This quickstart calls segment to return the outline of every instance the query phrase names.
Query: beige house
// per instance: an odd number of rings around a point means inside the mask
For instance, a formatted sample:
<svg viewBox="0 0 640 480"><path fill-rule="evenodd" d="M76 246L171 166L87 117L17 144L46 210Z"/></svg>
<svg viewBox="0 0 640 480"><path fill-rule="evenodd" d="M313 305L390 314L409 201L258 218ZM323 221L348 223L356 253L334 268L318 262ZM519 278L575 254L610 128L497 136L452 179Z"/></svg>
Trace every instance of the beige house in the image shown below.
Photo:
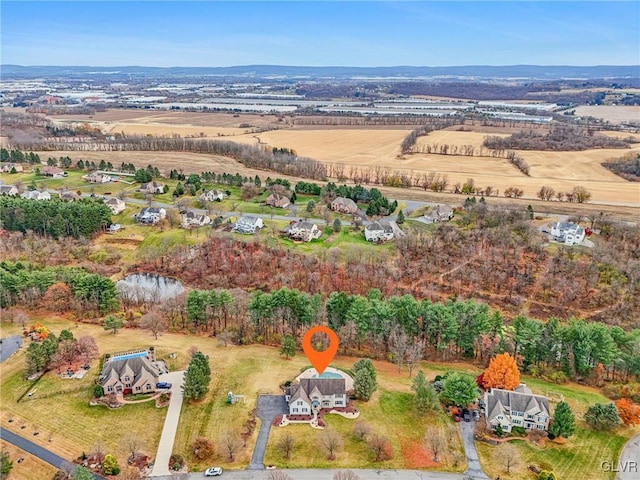
<svg viewBox="0 0 640 480"><path fill-rule="evenodd" d="M57 167L53 166L47 166L42 169L42 174L45 176L49 176L55 178L62 178L66 176L65 172L61 169Z"/></svg>
<svg viewBox="0 0 640 480"><path fill-rule="evenodd" d="M546 397L534 394L525 384L521 384L512 391L493 388L484 393L484 403L487 425L494 429L500 424L504 432L510 432L513 427L522 427L528 430L536 430L545 431L549 428L550 416L549 402Z"/></svg>
<svg viewBox="0 0 640 480"><path fill-rule="evenodd" d="M302 221L298 221L290 224L285 230L285 232L291 239L296 240L308 242L321 236L322 232L315 223Z"/></svg>
<svg viewBox="0 0 640 480"><path fill-rule="evenodd" d="M208 215L202 214L198 214L192 211L189 211L181 216L181 223L183 228L189 228L200 227L211 223L211 219Z"/></svg>
<svg viewBox="0 0 640 480"><path fill-rule="evenodd" d="M97 172L93 172L89 174L84 176L82 178L91 183L108 183L112 181L112 177L108 175Z"/></svg>
<svg viewBox="0 0 640 480"><path fill-rule="evenodd" d="M433 223L449 221L453 218L454 214L453 210L450 206L446 205L438 205L430 211L424 215L425 221L427 223Z"/></svg>
<svg viewBox="0 0 640 480"><path fill-rule="evenodd" d="M331 202L330 206L331 210L347 214L355 214L358 210L357 204L352 200L348 198L342 197L337 197Z"/></svg>
<svg viewBox="0 0 640 480"><path fill-rule="evenodd" d="M0 172L5 173L9 173L13 170L15 169L15 172L18 173L23 172L24 169L22 165L14 163L6 163L8 164L3 164L1 168L0 167Z"/></svg>
<svg viewBox="0 0 640 480"><path fill-rule="evenodd" d="M99 378L105 394L123 394L134 393L132 394L155 392L159 376L163 373L163 369L157 362L153 362L149 356L148 352L132 352L115 356L105 363Z"/></svg>
<svg viewBox="0 0 640 480"><path fill-rule="evenodd" d="M267 197L265 201L265 205L274 207L279 208L287 208L290 204L290 199L283 195L277 193L273 193Z"/></svg>
<svg viewBox="0 0 640 480"><path fill-rule="evenodd" d="M143 183L138 190L139 192L151 194L160 194L164 193L164 184L153 181L148 183Z"/></svg>
<svg viewBox="0 0 640 480"><path fill-rule="evenodd" d="M112 214L116 215L120 213L126 209L126 205L124 201L115 197L104 199L104 203L109 207L112 212Z"/></svg>
<svg viewBox="0 0 640 480"><path fill-rule="evenodd" d="M213 189L215 190L206 190L199 196L199 200L204 201L214 202L215 201L222 201L224 198L224 194L222 191Z"/></svg>
<svg viewBox="0 0 640 480"><path fill-rule="evenodd" d="M285 397L288 403L290 415L314 415L318 413L320 409L343 407L347 406L346 385L344 378L301 378L298 383L292 384L285 393Z"/></svg>
<svg viewBox="0 0 640 480"><path fill-rule="evenodd" d="M18 188L14 185L0 185L0 195L15 196L16 196L20 193L19 192Z"/></svg>

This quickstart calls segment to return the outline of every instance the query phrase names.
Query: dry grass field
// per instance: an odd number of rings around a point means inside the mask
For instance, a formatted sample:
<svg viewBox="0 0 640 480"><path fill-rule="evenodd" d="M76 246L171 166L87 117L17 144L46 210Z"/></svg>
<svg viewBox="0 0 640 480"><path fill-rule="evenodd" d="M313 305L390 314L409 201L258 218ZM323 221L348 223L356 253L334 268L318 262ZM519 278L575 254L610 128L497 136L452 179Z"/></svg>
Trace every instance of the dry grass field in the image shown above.
<svg viewBox="0 0 640 480"><path fill-rule="evenodd" d="M8 478L13 480L52 479L57 469L49 464L33 456L5 441L0 439L0 448L4 451L8 452L13 463L13 467ZM17 462L22 459L20 463Z"/></svg>
<svg viewBox="0 0 640 480"><path fill-rule="evenodd" d="M589 116L601 119L616 124L631 122L640 123L640 106L622 106L600 105L594 105L590 106L584 105L576 108L575 115L578 116Z"/></svg>

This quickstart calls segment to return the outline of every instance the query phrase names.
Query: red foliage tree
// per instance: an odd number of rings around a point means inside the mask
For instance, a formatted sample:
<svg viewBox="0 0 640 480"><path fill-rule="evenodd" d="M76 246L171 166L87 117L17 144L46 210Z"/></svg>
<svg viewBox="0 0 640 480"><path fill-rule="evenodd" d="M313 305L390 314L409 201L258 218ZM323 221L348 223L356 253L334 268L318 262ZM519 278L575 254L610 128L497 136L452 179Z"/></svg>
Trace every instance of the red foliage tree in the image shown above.
<svg viewBox="0 0 640 480"><path fill-rule="evenodd" d="M618 411L620 418L625 425L640 425L640 405L636 404L627 398L622 398L615 402L615 405Z"/></svg>
<svg viewBox="0 0 640 480"><path fill-rule="evenodd" d="M56 312L66 312L71 308L71 304L73 297L72 289L65 283L59 282L50 286L43 297L41 303L44 308Z"/></svg>
<svg viewBox="0 0 640 480"><path fill-rule="evenodd" d="M483 381L485 388L497 388L511 390L520 384L520 373L514 358L507 353L497 355L492 359L489 365L483 374Z"/></svg>

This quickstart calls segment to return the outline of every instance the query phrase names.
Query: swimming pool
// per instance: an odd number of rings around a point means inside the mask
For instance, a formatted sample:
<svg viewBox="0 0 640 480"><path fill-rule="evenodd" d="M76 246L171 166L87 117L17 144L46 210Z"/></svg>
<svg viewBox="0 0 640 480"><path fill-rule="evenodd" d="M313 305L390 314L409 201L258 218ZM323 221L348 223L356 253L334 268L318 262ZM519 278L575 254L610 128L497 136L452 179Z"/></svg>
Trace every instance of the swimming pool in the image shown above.
<svg viewBox="0 0 640 480"><path fill-rule="evenodd" d="M344 378L341 374L328 371L324 371L319 377L317 374L312 375L311 379L312 378L316 378L333 379L339 379Z"/></svg>
<svg viewBox="0 0 640 480"><path fill-rule="evenodd" d="M144 357L148 356L148 352L144 351L140 352L136 352L119 355L113 356L110 361L124 360L132 358L143 357L144 355Z"/></svg>

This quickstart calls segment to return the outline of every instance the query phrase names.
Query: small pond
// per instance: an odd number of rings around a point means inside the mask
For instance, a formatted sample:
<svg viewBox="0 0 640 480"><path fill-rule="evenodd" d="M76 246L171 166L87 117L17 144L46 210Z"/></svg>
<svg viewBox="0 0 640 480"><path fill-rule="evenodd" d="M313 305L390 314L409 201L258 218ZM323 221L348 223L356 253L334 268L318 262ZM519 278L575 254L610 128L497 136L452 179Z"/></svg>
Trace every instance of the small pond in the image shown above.
<svg viewBox="0 0 640 480"><path fill-rule="evenodd" d="M154 274L147 274L143 273L129 275L118 281L116 284L120 297L135 302L152 302L165 300L177 296L185 291L185 287L180 281Z"/></svg>

